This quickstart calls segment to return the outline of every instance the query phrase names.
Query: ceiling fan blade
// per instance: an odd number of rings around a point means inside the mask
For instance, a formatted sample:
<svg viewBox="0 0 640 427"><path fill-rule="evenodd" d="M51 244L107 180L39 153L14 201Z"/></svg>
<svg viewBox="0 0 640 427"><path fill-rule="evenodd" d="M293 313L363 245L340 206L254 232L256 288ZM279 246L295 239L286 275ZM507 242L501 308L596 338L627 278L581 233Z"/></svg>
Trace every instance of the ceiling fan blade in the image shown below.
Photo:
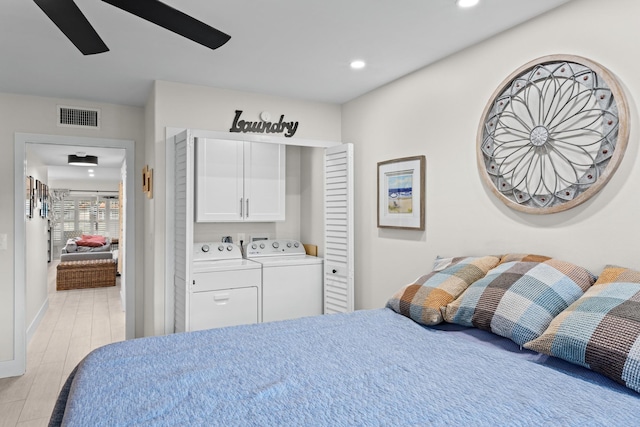
<svg viewBox="0 0 640 427"><path fill-rule="evenodd" d="M217 49L226 43L232 37L178 10L157 0L103 0L103 1L162 27L189 39L212 49Z"/></svg>
<svg viewBox="0 0 640 427"><path fill-rule="evenodd" d="M77 48L85 55L102 53L110 50L108 48L73 0L33 0L42 10Z"/></svg>

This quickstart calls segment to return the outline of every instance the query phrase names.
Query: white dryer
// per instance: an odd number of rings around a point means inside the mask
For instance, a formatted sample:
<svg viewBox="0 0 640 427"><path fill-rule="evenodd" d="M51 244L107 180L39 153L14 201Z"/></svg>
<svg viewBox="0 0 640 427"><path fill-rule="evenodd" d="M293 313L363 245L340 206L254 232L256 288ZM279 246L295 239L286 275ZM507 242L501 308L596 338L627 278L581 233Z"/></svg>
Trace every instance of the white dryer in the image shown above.
<svg viewBox="0 0 640 427"><path fill-rule="evenodd" d="M198 243L194 245L193 256L192 282L190 286L189 319L189 330L193 331L198 330L228 326L257 323L261 322L261 264L243 258L240 247L231 243Z"/></svg>
<svg viewBox="0 0 640 427"><path fill-rule="evenodd" d="M279 240L265 240L253 242L245 245L245 255L247 259L259 262L262 266L262 318L264 322L289 319L323 314L323 259L307 255L303 246L298 240Z"/></svg>

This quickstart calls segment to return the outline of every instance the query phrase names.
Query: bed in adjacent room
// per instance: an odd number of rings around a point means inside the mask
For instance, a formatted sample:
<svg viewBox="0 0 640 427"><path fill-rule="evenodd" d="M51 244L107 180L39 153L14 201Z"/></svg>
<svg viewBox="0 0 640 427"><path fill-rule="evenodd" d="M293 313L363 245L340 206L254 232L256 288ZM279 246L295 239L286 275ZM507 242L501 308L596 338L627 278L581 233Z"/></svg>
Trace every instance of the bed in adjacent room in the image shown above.
<svg viewBox="0 0 640 427"><path fill-rule="evenodd" d="M566 360L523 348L517 341L523 334L522 327L510 338L482 328L480 320L472 320L470 327L459 323L439 323L438 319L423 315L437 288L439 310L447 319L446 308L453 304L449 320L462 315L474 299L477 313L487 319L484 293L499 286L502 303L523 279L529 289L538 286L542 293L528 296L540 306L549 306L545 301L563 301L563 316L551 316L554 322L571 323L572 312L589 310L582 298L598 286L604 286L611 294L611 283L593 284L595 277L543 258L524 268L526 260L486 262L468 258L449 260L446 268L430 273L415 289L403 288L390 301L386 308L146 338L117 343L94 350L74 370L63 389L51 419L51 425L87 426L110 425L300 426L403 425L547 426L637 425L640 412L640 393L633 389L640 374L627 372L627 381ZM563 326L545 320L546 325L534 340L549 341L548 333L560 334ZM575 281L591 280L586 292L574 289ZM559 292L560 298L549 298L551 288L558 287L577 292ZM521 319L538 310L512 308ZM452 292L451 282L467 281L469 285ZM504 317L499 304L494 304L494 320ZM546 291L531 280L536 277L547 284ZM412 318L429 319L430 327ZM636 284L626 285L628 295ZM506 285L505 274L510 276L511 285ZM416 298L426 298L420 305Z"/></svg>

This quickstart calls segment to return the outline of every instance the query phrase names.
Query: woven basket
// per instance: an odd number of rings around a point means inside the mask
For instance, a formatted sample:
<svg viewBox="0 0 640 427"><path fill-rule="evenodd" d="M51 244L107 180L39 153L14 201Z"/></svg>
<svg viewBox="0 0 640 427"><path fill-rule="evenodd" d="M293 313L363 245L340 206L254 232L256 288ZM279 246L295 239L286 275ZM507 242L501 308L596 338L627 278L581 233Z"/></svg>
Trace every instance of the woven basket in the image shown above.
<svg viewBox="0 0 640 427"><path fill-rule="evenodd" d="M88 288L116 286L116 261L112 259L97 259L95 260L69 261L59 263L57 267L56 286L56 290L83 289Z"/></svg>

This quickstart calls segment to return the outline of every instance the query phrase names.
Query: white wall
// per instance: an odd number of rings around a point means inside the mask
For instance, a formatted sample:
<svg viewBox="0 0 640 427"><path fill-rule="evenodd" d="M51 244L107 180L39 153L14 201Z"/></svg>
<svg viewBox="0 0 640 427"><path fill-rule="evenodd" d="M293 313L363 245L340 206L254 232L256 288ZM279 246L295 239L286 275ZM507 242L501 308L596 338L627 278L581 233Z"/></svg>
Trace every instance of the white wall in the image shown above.
<svg viewBox="0 0 640 427"><path fill-rule="evenodd" d="M8 234L8 250L0 251L0 271L4 277L0 284L0 362L13 359L14 345L13 329L14 315L14 257L13 248L15 240L24 236L14 236L14 207L12 203L15 185L14 178L14 136L16 132L38 134L121 139L142 141L144 137L143 108L105 104L76 100L49 98L0 93L0 148L3 154L0 158L0 198L5 202L0 204L0 234ZM102 112L101 130L76 129L56 126L56 108L58 104L86 107L99 107ZM136 240L142 243L142 217L136 219ZM136 144L136 160L141 165L135 170L141 170L143 144ZM136 268L137 281L142 282L142 269Z"/></svg>
<svg viewBox="0 0 640 427"><path fill-rule="evenodd" d="M119 188L119 181L101 180L77 180L55 179L50 179L50 188L67 189L74 191L86 191L87 193L104 192L113 192L117 193Z"/></svg>
<svg viewBox="0 0 640 427"><path fill-rule="evenodd" d="M301 175L300 188L300 214L304 224L301 228L300 240L304 243L311 244L318 246L318 256L324 257L324 198L322 197L324 193L324 150L303 147L301 150L300 169L305 172ZM342 142L350 142L347 139Z"/></svg>
<svg viewBox="0 0 640 427"><path fill-rule="evenodd" d="M36 201L32 218L26 220L25 232L26 258L27 267L25 278L26 283L25 296L25 321L28 336L32 335L40 319L48 305L48 292L47 288L48 270L48 220L40 216L41 203ZM27 166L27 174L40 182L48 185L48 177L47 168L37 154L37 146L29 143L26 148Z"/></svg>
<svg viewBox="0 0 640 427"><path fill-rule="evenodd" d="M310 139L340 141L341 132L340 105L304 101L258 94L161 81L156 81L154 91L147 105L147 128L153 127L153 132L147 135L146 153L149 165L154 168L154 199L145 203L145 218L149 220L149 231L153 236L154 246L146 245L151 252L145 256L145 335L155 335L164 333L165 292L164 287L165 251L165 172L166 168L165 149L165 129L169 127L228 132L232 124L235 110L243 110L247 120L256 120L262 111L268 111L276 119L283 113L288 120L299 121L299 126L294 137ZM293 169L288 168L287 186L293 187L287 191L287 202L302 200L302 187L291 181L293 175L298 167L303 175L308 172L302 168L303 150L305 165L310 162L309 157L322 157L322 150L318 149L310 155L303 149L291 149L286 161L292 163ZM295 233L298 227L302 236L304 230L322 227L322 222L316 223L300 215L300 208L291 214L301 218L285 226L275 225L274 233ZM204 235L212 237L220 235L228 226L212 225L199 228L199 238ZM257 228L274 226L260 226L246 225L246 229L234 228L249 234ZM312 200L311 196L305 195L305 200ZM322 198L321 192L314 197Z"/></svg>
<svg viewBox="0 0 640 427"><path fill-rule="evenodd" d="M638 126L636 100L640 98L640 58L637 54L639 2L631 0L576 0L525 24L432 65L343 105L342 140L355 143L356 182L356 308L379 308L402 285L429 271L436 255L448 256L518 252L545 254L579 264L599 274L607 262L640 269L640 222L640 166L638 158ZM619 169L604 189L585 204L565 212L549 215L530 215L511 210L493 196L481 181L476 164L476 134L483 109L496 87L515 69L535 58L558 53L581 55L600 63L617 75L627 89L632 119L629 146ZM379 230L376 225L376 180L377 162L414 155L425 155L427 160L426 189L426 232Z"/></svg>

